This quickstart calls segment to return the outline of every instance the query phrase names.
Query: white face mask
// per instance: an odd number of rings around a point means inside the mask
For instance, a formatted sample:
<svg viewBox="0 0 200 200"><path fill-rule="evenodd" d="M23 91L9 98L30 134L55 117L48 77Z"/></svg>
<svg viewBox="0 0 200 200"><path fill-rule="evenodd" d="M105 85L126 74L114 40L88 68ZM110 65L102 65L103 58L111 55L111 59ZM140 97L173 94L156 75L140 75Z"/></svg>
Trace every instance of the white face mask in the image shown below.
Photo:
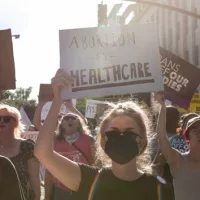
<svg viewBox="0 0 200 200"><path fill-rule="evenodd" d="M80 136L80 134L81 133L77 132L75 133L70 136L64 136L66 142L68 142L70 144L74 143Z"/></svg>

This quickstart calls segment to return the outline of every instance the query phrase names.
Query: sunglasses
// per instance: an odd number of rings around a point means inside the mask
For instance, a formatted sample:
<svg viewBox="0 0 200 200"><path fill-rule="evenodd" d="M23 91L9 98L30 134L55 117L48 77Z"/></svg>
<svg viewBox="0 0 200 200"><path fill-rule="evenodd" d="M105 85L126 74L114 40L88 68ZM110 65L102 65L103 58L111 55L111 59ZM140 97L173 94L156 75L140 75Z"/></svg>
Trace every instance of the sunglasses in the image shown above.
<svg viewBox="0 0 200 200"><path fill-rule="evenodd" d="M128 130L123 132L122 132L118 130L112 130L110 131L105 132L105 133L108 138L119 137L126 135L126 136L139 137L141 136L133 131Z"/></svg>
<svg viewBox="0 0 200 200"><path fill-rule="evenodd" d="M10 123L11 120L17 121L15 120L17 119L11 116L0 116L0 122L6 123Z"/></svg>
<svg viewBox="0 0 200 200"><path fill-rule="evenodd" d="M71 119L72 120L76 120L78 118L75 116L66 116L62 119L67 121Z"/></svg>

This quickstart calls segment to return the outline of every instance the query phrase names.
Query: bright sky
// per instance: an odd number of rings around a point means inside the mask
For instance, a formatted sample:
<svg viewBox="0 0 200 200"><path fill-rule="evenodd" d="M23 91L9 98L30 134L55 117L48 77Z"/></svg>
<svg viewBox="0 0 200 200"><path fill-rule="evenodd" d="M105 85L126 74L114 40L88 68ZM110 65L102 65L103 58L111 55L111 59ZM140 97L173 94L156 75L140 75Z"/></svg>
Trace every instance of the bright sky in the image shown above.
<svg viewBox="0 0 200 200"><path fill-rule="evenodd" d="M97 26L97 4L102 2L99 0L26 0L0 0L0 11L1 15L0 20L0 29L12 28L12 34L20 34L20 39L13 39L15 62L17 85L17 87L26 87L33 86L32 98L37 98L40 83L50 83L50 81L59 66L59 44L58 31L61 29L91 27ZM119 3L121 1L112 0L103 2L108 4L108 13L115 3ZM126 7L128 3L124 3L124 7Z"/></svg>

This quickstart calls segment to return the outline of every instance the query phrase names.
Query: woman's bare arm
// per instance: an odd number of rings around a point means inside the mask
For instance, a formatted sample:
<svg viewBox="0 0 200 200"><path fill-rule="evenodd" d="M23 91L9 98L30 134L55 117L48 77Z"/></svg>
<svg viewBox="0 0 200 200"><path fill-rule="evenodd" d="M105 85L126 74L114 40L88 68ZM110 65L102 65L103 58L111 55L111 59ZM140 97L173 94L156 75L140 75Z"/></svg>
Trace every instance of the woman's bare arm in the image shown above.
<svg viewBox="0 0 200 200"><path fill-rule="evenodd" d="M53 151L53 144L54 136L57 124L57 120L62 102L60 99L60 91L62 87L69 87L72 81L70 77L63 70L59 69L56 74L56 75L52 80L52 84L54 95L54 99L51 108L45 121L41 128L40 133L35 146L35 155L44 167L55 177L60 181L67 187L74 191L78 190L81 179L81 174L80 169L77 163L70 160L60 155Z"/></svg>
<svg viewBox="0 0 200 200"><path fill-rule="evenodd" d="M161 106L158 120L157 127L157 132L160 145L160 147L161 151L164 156L166 160L169 165L176 165L178 161L180 156L179 152L172 148L172 147L167 137L166 130L166 107L164 102L159 94L158 93L156 99L160 104Z"/></svg>
<svg viewBox="0 0 200 200"><path fill-rule="evenodd" d="M46 102L40 102L39 100L39 102L36 109L33 119L33 124L37 129L39 131L42 125L41 122L41 115L42 109L45 103Z"/></svg>

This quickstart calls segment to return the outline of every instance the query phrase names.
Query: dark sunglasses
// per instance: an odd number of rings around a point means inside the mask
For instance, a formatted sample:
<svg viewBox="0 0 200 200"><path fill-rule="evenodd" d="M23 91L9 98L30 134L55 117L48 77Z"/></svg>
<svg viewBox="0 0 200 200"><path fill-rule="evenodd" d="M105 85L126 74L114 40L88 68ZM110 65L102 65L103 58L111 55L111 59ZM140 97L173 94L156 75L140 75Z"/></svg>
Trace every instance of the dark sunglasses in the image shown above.
<svg viewBox="0 0 200 200"><path fill-rule="evenodd" d="M0 122L6 123L10 123L11 120L17 121L15 120L17 119L11 116L0 116Z"/></svg>
<svg viewBox="0 0 200 200"><path fill-rule="evenodd" d="M72 120L76 120L78 118L75 116L66 116L62 119L67 121L71 119Z"/></svg>
<svg viewBox="0 0 200 200"><path fill-rule="evenodd" d="M117 137L124 136L124 135L128 136L132 136L136 137L140 136L139 137L141 136L133 131L128 130L123 132L122 132L118 130L113 130L109 131L105 132L105 133L108 138Z"/></svg>

